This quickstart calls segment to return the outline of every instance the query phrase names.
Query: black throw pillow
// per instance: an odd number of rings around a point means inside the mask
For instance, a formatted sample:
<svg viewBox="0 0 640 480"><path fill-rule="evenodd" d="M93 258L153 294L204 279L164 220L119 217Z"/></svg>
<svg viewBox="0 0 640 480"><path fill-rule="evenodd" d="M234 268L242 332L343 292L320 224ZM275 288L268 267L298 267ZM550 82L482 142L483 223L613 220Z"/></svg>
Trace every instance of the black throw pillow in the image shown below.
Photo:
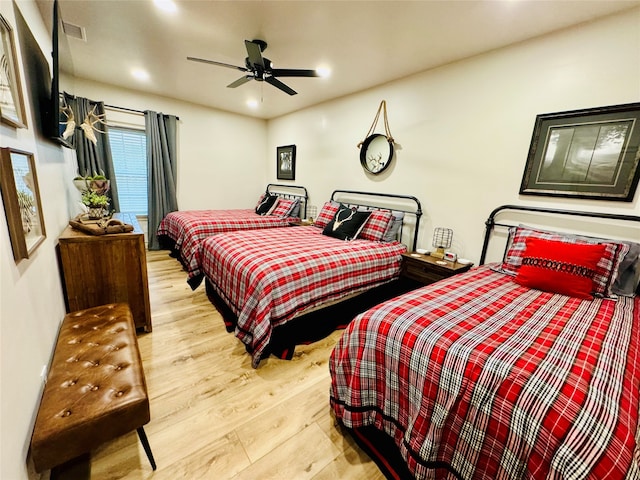
<svg viewBox="0 0 640 480"><path fill-rule="evenodd" d="M354 208L348 207L340 203L338 210L331 221L327 224L323 230L323 234L329 236L343 240L352 240L356 238L371 214L371 211L358 211Z"/></svg>
<svg viewBox="0 0 640 480"><path fill-rule="evenodd" d="M271 209L275 203L278 199L277 195L266 194L260 203L256 206L255 213L262 215L266 215Z"/></svg>

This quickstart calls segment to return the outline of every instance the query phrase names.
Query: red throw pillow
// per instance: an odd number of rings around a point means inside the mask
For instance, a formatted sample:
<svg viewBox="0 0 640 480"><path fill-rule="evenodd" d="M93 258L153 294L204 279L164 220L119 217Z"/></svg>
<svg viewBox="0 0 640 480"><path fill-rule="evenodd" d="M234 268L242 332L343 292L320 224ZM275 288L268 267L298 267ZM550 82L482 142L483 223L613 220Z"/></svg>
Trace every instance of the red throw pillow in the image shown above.
<svg viewBox="0 0 640 480"><path fill-rule="evenodd" d="M502 272L512 275L516 275L521 264L528 238L536 238L574 244L602 244L606 247L605 252L599 262L593 279L594 285L594 293L604 297L613 296L612 287L617 277L620 265L630 248L628 244L603 239L534 229L527 227L510 227L509 237L510 235L509 246L501 266Z"/></svg>
<svg viewBox="0 0 640 480"><path fill-rule="evenodd" d="M553 293L557 293L584 299L591 299L594 288L593 279L598 263L605 251L605 245L597 244L573 244L536 238L528 238L526 242L526 249L524 253L521 266L514 281L521 285Z"/></svg>

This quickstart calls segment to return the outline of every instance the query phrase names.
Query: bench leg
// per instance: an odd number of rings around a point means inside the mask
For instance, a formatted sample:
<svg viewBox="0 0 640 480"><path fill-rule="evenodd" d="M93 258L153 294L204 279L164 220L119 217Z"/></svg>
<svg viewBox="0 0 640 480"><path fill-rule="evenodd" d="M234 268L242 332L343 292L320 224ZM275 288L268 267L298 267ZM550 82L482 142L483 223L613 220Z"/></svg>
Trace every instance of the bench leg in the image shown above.
<svg viewBox="0 0 640 480"><path fill-rule="evenodd" d="M156 464L145 432L142 426L137 429L138 435L152 467L152 470L156 471Z"/></svg>

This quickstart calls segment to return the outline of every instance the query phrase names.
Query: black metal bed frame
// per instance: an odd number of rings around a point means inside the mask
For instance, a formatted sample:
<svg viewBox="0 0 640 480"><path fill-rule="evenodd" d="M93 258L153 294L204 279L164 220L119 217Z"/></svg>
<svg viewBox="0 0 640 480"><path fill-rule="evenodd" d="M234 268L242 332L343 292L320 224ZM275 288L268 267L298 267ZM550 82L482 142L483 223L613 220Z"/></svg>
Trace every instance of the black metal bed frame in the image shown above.
<svg viewBox="0 0 640 480"><path fill-rule="evenodd" d="M404 208L394 206L370 204L350 201L350 202L341 201L341 203L351 207L363 207L372 210L390 210L411 214L415 216L416 220L415 226L413 234L412 251L415 251L417 244L417 240L419 232L420 219L423 214L420 201L414 196L397 194L344 190L337 189L333 191L330 199L339 203L338 199L341 194L362 196L371 198L382 197L380 198L398 199L415 203L415 209L411 210ZM402 233L405 221L400 229L399 238L402 238Z"/></svg>
<svg viewBox="0 0 640 480"><path fill-rule="evenodd" d="M370 457L374 461L386 478L413 478L393 439L382 432L371 426L352 429L342 426L352 437L355 441ZM640 216L565 210L540 207L508 205L502 205L492 211L485 223L486 227L480 262L481 266L485 262L489 241L491 234L496 226L508 228L517 225L513 223L496 222L496 217L506 211L545 213L556 215L597 218L640 223ZM458 475L454 473L456 477L462 479Z"/></svg>
<svg viewBox="0 0 640 480"><path fill-rule="evenodd" d="M280 326L274 328L270 344L263 354L263 359L272 354L277 357L291 359L296 345L317 341L325 337L338 328L343 328L359 313L383 301L394 297L406 291L405 286L398 282L389 282L361 293L355 297L341 301L301 315ZM335 190L331 196L331 200L339 201L340 196L351 196L348 201L340 202L351 207L363 207L373 210L378 209L399 211L416 216L416 228L413 239L415 249L420 218L422 214L421 205L418 199L412 196L344 190ZM216 292L210 280L205 275L205 289L209 299L223 317L226 327L229 332L233 331L237 317L224 299ZM395 207L379 205L381 197L405 201L405 207ZM368 203L361 203L356 199L360 197L368 197L372 200ZM406 202L411 202L416 206L412 209L406 207Z"/></svg>
<svg viewBox="0 0 640 480"><path fill-rule="evenodd" d="M601 213L595 212L577 211L539 207L529 206L503 205L493 209L485 223L485 232L479 265L483 265L485 261L489 242L491 234L496 226L504 227L508 228L517 225L508 223L497 223L495 220L496 216L505 211L535 212L536 213L548 213L556 215L562 215L605 219L625 221L636 222L640 223L640 216L619 214Z"/></svg>
<svg viewBox="0 0 640 480"><path fill-rule="evenodd" d="M307 218L307 211L308 193L306 187L297 185L277 184L273 184L269 183L266 188L266 194L274 194L281 197L293 200L300 200L301 205L300 218ZM292 193L296 191L301 191L304 193Z"/></svg>

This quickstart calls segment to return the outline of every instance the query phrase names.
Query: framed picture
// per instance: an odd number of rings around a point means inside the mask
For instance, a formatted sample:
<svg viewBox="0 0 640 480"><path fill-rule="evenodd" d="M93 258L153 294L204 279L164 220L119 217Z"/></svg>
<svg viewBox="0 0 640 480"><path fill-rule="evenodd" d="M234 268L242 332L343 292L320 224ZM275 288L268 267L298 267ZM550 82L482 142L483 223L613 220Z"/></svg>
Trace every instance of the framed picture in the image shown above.
<svg viewBox="0 0 640 480"><path fill-rule="evenodd" d="M283 146L277 147L277 179L288 180L295 180L296 145L289 145L287 146Z"/></svg>
<svg viewBox="0 0 640 480"><path fill-rule="evenodd" d="M33 154L15 149L0 148L0 185L14 258L17 263L25 258L29 258L46 237L34 158Z"/></svg>
<svg viewBox="0 0 640 480"><path fill-rule="evenodd" d="M15 46L12 30L4 18L0 14L0 122L19 128L26 128L26 121L24 104L23 100Z"/></svg>
<svg viewBox="0 0 640 480"><path fill-rule="evenodd" d="M521 194L556 196L632 202L640 175L639 161L640 157L640 103L628 104L538 115L536 121L520 190Z"/></svg>

